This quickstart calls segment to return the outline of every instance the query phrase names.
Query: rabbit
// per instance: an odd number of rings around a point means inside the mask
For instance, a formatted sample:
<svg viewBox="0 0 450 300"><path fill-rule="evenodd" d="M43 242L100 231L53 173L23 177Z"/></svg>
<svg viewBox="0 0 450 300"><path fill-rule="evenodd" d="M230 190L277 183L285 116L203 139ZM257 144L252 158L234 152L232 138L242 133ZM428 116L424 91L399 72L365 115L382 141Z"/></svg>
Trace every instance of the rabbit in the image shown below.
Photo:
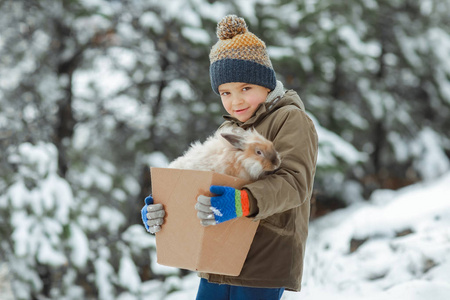
<svg viewBox="0 0 450 300"><path fill-rule="evenodd" d="M231 129L220 129L213 135L206 139L205 143L194 142L186 152L180 157L171 162L168 167L171 168L201 170L212 171L252 181L260 179L265 175L278 169L281 163L281 159L272 142L266 139L254 129L244 130L238 127Z"/></svg>

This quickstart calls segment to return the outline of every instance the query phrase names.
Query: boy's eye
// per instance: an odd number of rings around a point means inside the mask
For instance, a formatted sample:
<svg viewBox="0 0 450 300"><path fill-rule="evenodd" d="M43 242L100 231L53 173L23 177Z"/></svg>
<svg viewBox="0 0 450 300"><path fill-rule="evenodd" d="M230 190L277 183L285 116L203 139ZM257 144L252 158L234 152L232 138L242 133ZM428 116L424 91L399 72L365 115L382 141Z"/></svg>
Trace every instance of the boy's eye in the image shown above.
<svg viewBox="0 0 450 300"><path fill-rule="evenodd" d="M241 90L246 91L251 89L251 87L245 87Z"/></svg>
<svg viewBox="0 0 450 300"><path fill-rule="evenodd" d="M221 92L220 95L223 96L229 95L229 92Z"/></svg>

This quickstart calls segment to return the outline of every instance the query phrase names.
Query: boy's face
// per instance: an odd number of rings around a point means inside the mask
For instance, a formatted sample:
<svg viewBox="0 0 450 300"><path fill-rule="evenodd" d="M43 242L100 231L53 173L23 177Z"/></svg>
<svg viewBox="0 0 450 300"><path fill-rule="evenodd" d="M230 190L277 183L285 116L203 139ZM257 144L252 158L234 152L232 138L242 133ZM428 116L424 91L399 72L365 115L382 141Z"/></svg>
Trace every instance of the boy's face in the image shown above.
<svg viewBox="0 0 450 300"><path fill-rule="evenodd" d="M258 85L236 82L221 84L218 88L222 103L226 111L232 116L242 122L245 122L252 117L259 105L265 101L270 89Z"/></svg>

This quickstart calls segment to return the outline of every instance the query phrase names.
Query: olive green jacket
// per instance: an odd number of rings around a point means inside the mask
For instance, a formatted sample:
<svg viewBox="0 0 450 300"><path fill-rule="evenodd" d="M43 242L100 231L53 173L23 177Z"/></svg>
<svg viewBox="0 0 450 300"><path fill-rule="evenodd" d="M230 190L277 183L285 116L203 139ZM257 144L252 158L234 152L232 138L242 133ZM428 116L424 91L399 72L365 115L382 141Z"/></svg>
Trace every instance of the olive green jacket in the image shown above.
<svg viewBox="0 0 450 300"><path fill-rule="evenodd" d="M247 121L243 123L229 116L225 116L226 121L220 126L239 126L245 129L253 127L264 136L272 141L281 158L281 166L275 173L243 187L249 192L250 204L250 216L261 221L257 231L240 275L236 277L202 273L199 275L211 282L254 287L278 288L283 287L288 290L299 291L301 287L306 238L307 239L311 197L316 166L318 149L318 137L313 123L305 112L304 105L296 92L289 90L282 97L270 102L266 102L260 105L254 115Z"/></svg>

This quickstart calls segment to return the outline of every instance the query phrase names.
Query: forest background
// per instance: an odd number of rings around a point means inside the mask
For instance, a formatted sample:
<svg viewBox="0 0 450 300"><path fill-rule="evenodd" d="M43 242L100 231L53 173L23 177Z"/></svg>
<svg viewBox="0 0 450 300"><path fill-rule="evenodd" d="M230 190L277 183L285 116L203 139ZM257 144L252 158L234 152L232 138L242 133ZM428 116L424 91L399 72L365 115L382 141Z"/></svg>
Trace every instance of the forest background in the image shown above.
<svg viewBox="0 0 450 300"><path fill-rule="evenodd" d="M265 41L278 78L288 88L298 92L318 130L320 147L311 218L319 218L331 211L367 200L375 190L401 188L417 182L437 179L450 169L450 0L307 0L303 1L261 0L242 1L178 0L163 1L143 0L2 0L0 6L0 260L7 263L16 299L34 299L43 296L54 299L73 299L90 298L113 299L125 294L139 298L144 286L157 282L169 282L165 293L170 294L179 288L173 280L190 272L159 272L154 263L154 238L145 232L138 213L151 189L149 167L162 166L182 153L192 141L205 139L219 126L224 112L218 97L211 90L208 71L210 47L216 42L215 25L226 14L235 14L245 18L250 30Z"/></svg>

